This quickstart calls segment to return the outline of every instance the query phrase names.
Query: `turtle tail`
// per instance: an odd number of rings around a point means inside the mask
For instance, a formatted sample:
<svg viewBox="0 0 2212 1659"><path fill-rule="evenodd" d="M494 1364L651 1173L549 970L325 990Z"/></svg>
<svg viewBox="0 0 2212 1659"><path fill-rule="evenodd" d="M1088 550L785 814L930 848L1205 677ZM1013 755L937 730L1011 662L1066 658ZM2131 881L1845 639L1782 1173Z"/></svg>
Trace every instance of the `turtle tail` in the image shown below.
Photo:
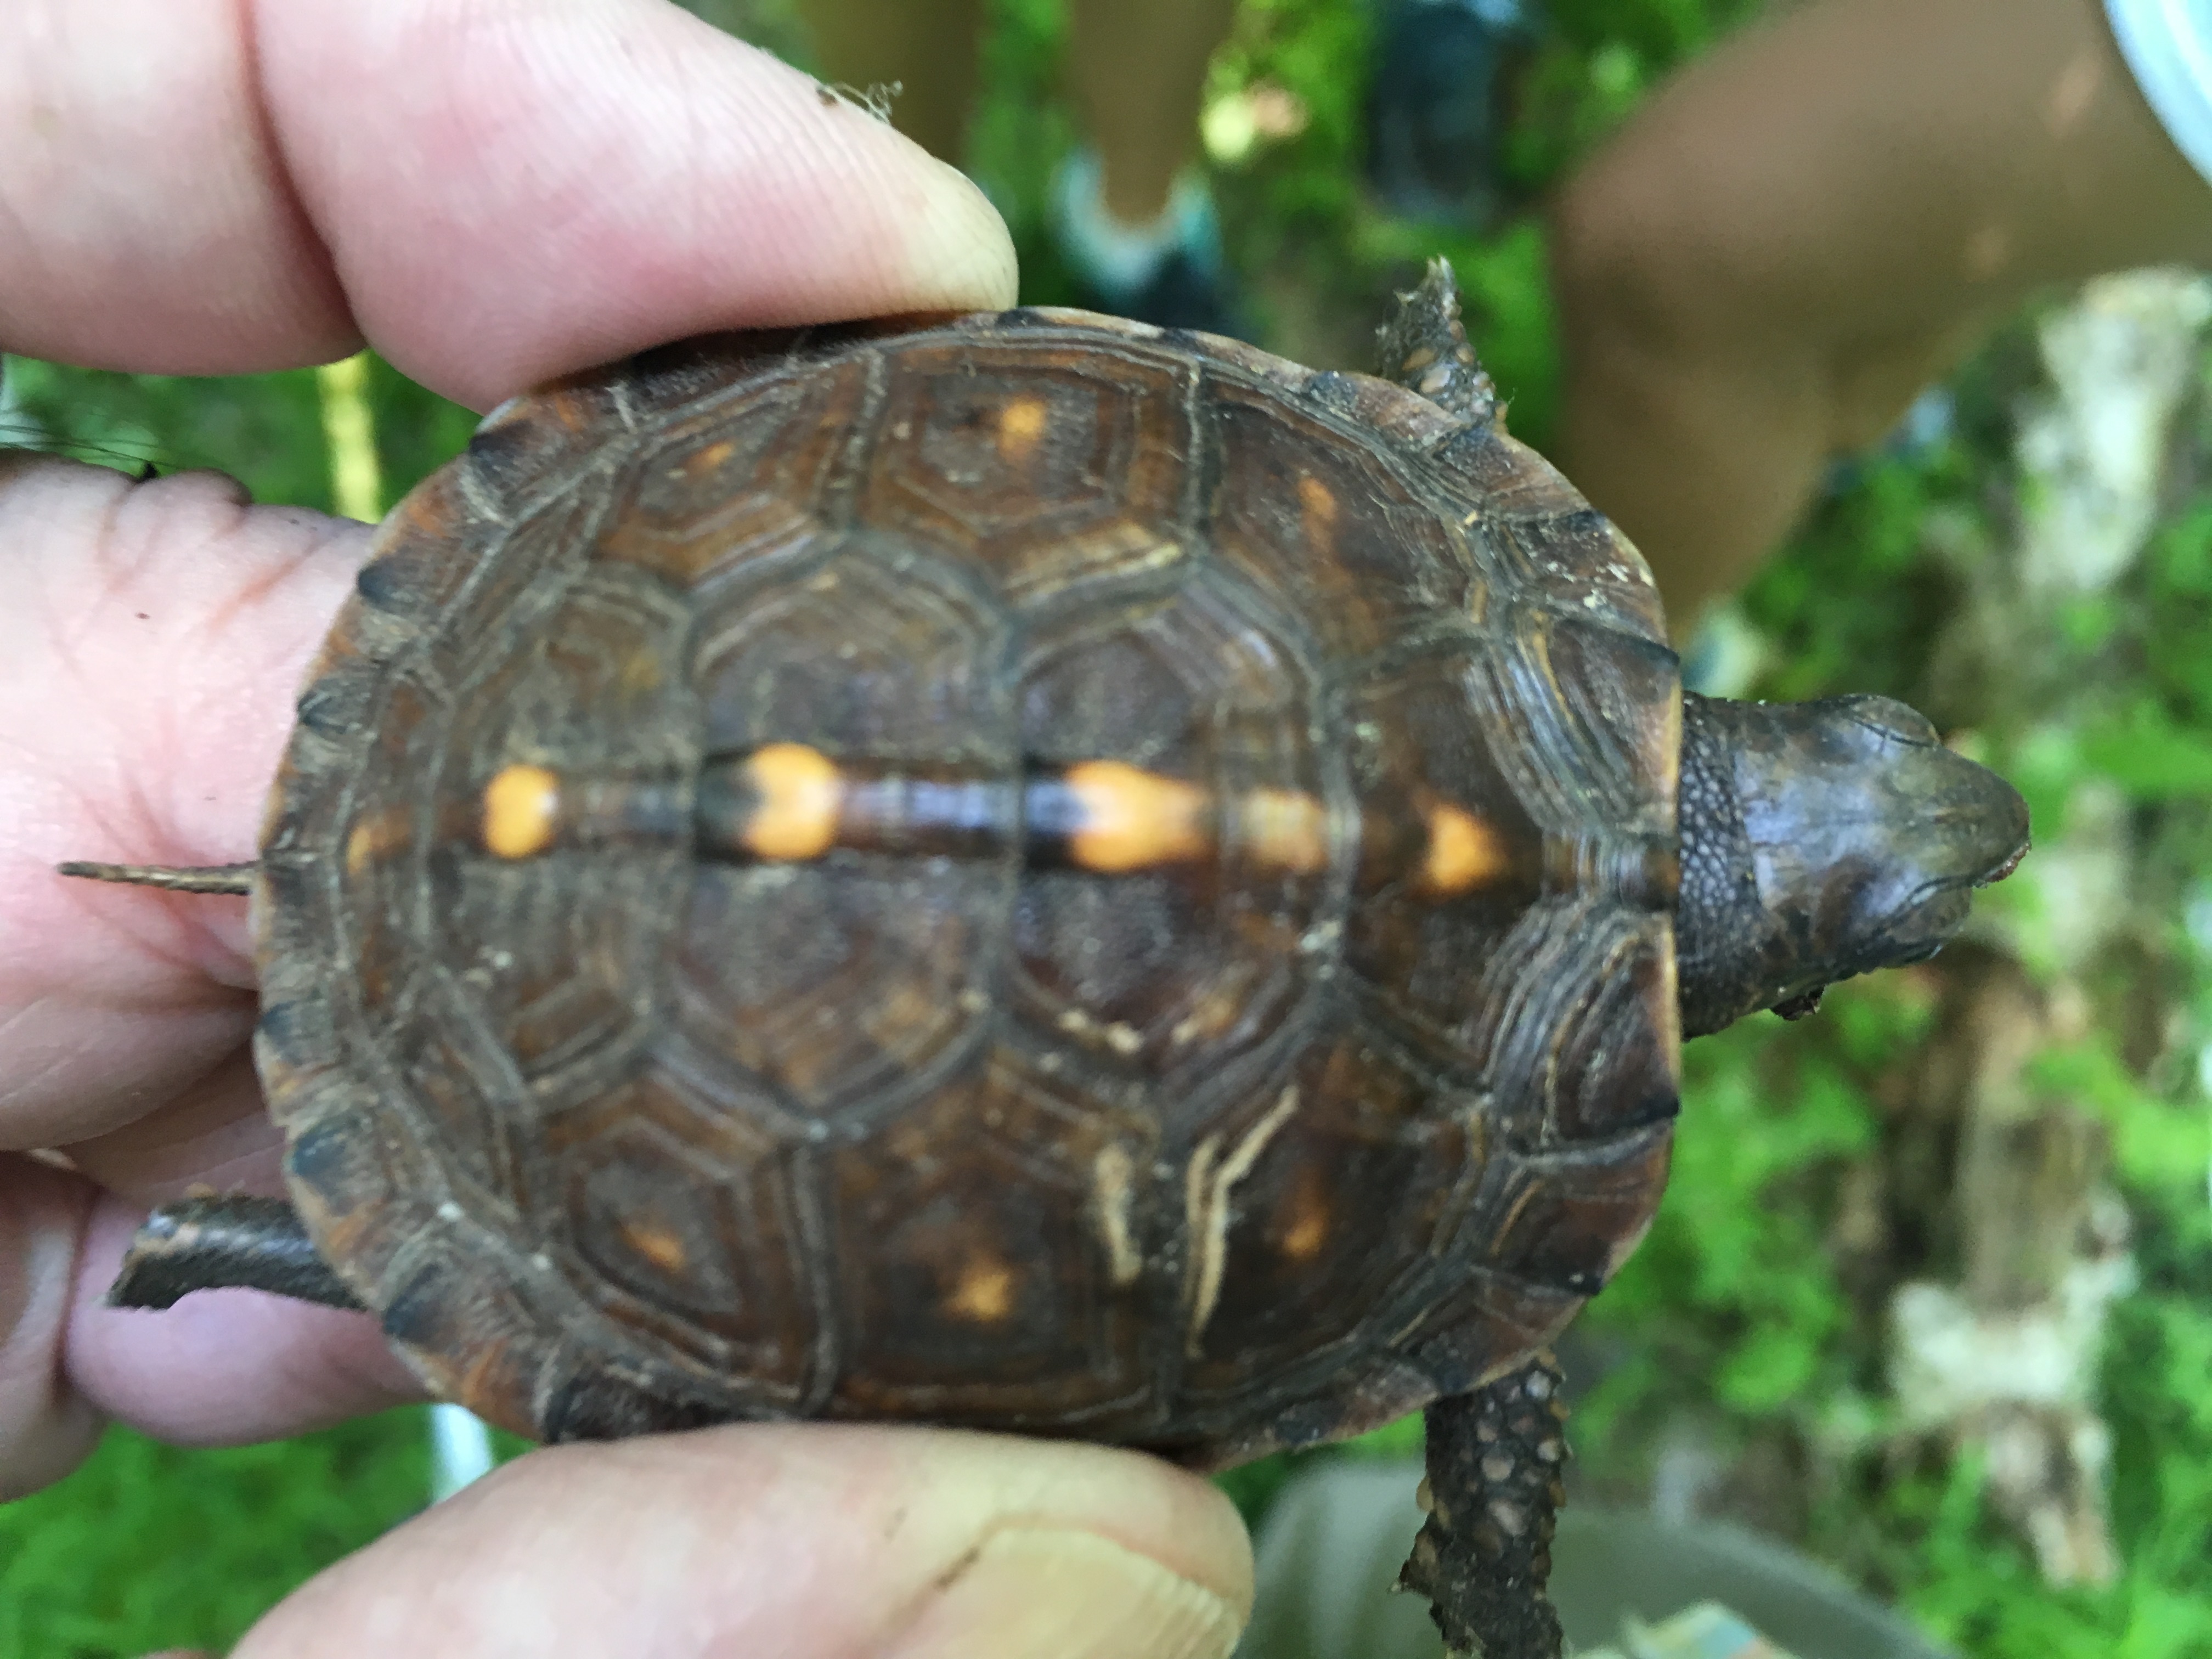
<svg viewBox="0 0 2212 1659"><path fill-rule="evenodd" d="M257 864L251 862L211 866L167 866L125 865L74 860L58 865L58 871L63 876L112 883L146 885L168 890L210 895L249 895Z"/></svg>

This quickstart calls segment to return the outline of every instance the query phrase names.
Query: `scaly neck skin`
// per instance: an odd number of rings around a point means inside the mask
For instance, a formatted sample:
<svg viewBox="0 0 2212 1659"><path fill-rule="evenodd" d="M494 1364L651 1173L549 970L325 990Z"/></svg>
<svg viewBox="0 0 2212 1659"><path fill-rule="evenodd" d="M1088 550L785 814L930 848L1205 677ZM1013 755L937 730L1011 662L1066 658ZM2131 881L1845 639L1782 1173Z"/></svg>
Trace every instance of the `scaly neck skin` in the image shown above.
<svg viewBox="0 0 2212 1659"><path fill-rule="evenodd" d="M1877 968L1925 960L1965 923L1972 890L2008 874L2028 845L2026 804L2000 777L1942 747L1929 723L1903 704L1869 696L1767 706L1685 695L1679 821L1682 877L1675 926L1683 1036L1705 1035L1762 1007L1806 1012L1824 986Z"/></svg>

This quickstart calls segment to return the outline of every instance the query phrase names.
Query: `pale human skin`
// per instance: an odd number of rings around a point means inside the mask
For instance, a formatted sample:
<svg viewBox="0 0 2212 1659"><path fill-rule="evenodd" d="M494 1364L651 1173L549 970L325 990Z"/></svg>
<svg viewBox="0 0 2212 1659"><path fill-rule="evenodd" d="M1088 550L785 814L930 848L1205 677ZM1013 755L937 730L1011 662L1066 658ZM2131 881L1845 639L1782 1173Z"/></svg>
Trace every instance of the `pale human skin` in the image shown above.
<svg viewBox="0 0 2212 1659"><path fill-rule="evenodd" d="M1081 130L1101 155L1104 204L1115 218L1130 226L1151 223L1163 212L1177 173L1198 160L1200 110L1208 61L1233 22L1237 0L1070 0L1066 76ZM897 84L902 88L891 105L892 121L933 154L956 162L962 158L978 71L977 37L981 0L805 0L802 7L827 76L857 88Z"/></svg>
<svg viewBox="0 0 2212 1659"><path fill-rule="evenodd" d="M1809 0L1747 29L1682 72L1568 184L1555 206L1554 274L1567 375L1559 459L1580 488L1626 530L1650 562L1680 632L1709 600L1741 583L1799 520L1833 454L1878 441L1923 386L1949 371L2027 296L2102 271L2166 262L2212 264L2212 188L2188 165L2148 107L2111 39L2099 0Z"/></svg>
<svg viewBox="0 0 2212 1659"><path fill-rule="evenodd" d="M884 125L657 0L15 0L0 30L0 348L79 363L182 374L263 370L330 359L368 343L440 392L481 408L546 376L707 329L1012 302L1014 265L1002 224L972 186ZM366 526L247 502L228 481L202 472L135 485L116 472L21 453L0 462L0 1497L25 1494L66 1475L111 1418L187 1444L276 1437L417 1396L367 1319L240 1291L205 1294L161 1316L106 1310L98 1298L138 1217L192 1185L276 1191L277 1146L247 1060L253 981L242 904L60 881L53 861L78 854L202 864L248 858L300 676L363 555ZM743 1427L532 1455L325 1573L269 1614L235 1651L245 1659L379 1655L652 1659L770 1652L793 1659L1222 1659L1250 1601L1249 1550L1233 1510L1206 1483L1136 1454L914 1429ZM29 1155L63 1148L73 1170Z"/></svg>

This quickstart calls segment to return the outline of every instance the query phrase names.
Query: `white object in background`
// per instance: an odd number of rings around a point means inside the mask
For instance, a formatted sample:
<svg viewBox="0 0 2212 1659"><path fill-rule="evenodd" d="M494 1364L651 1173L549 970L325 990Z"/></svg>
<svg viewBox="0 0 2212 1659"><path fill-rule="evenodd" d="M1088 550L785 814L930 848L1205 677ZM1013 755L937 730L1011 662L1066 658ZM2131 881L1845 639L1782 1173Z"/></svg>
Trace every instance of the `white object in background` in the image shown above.
<svg viewBox="0 0 2212 1659"><path fill-rule="evenodd" d="M2157 526L2169 429L2190 389L2200 380L2204 337L2212 319L2212 278L2178 269L2146 269L2097 278L2084 285L2076 301L2046 316L2037 331L2051 389L2021 421L2015 442L2024 519L2020 569L2029 588L2046 592L2087 594L2103 591L2125 573Z"/></svg>
<svg viewBox="0 0 2212 1659"><path fill-rule="evenodd" d="M2106 0L2106 10L2115 40L2148 103L2183 155L2209 182L2212 182L2212 0Z"/></svg>
<svg viewBox="0 0 2212 1659"><path fill-rule="evenodd" d="M1723 1522L1668 1521L1651 1515L1570 1505L1559 1516L1551 1587L1571 1650L1586 1654L1609 1640L1632 1655L1637 1637L1620 1637L1628 1620L1644 1622L1644 1641L1721 1641L1735 1627L1763 1632L1775 1659L1945 1659L1908 1625L1802 1555ZM1420 1463L1345 1456L1322 1461L1293 1477L1273 1505L1255 1540L1259 1600L1236 1659L1443 1659L1443 1646L1423 1597L1391 1591L1423 1518L1414 1499ZM1669 1659L1705 1659L1711 1650L1686 1645L1659 1649ZM1717 1602L1733 1616L1693 1611L1699 1602ZM1739 1644L1730 1659L1750 1659Z"/></svg>
<svg viewBox="0 0 2212 1659"><path fill-rule="evenodd" d="M433 1453L432 1502L441 1502L489 1472L495 1462L487 1425L465 1408L446 1402L429 1407L429 1426Z"/></svg>
<svg viewBox="0 0 2212 1659"><path fill-rule="evenodd" d="M1609 1647L1590 1650L1583 1659L1792 1659L1731 1611L1713 1602L1703 1602L1655 1626L1631 1617L1622 1638L1626 1649Z"/></svg>

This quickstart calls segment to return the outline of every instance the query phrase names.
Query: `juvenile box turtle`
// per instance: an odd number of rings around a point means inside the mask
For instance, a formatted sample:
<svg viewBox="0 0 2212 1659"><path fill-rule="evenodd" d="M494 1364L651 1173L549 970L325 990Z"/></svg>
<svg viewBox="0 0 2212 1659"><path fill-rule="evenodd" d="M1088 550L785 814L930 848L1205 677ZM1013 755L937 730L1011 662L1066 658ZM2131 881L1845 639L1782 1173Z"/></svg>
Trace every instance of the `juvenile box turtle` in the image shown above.
<svg viewBox="0 0 2212 1659"><path fill-rule="evenodd" d="M1540 1589L1563 1446L1547 1343L1634 1248L1660 1198L1677 1108L1678 1042L1763 1007L1801 1012L1830 981L1931 954L2027 845L2022 802L1901 705L1868 696L1770 708L1686 695L1647 571L1632 546L1502 424L1439 264L1382 335L1384 379L1310 371L1231 342L1054 310L701 341L653 352L513 402L388 519L305 690L255 865L207 872L75 865L72 872L251 895L264 1008L255 1044L294 1202L198 1198L149 1220L114 1295L137 1306L225 1284L368 1308L432 1390L532 1437L605 1437L755 1417L899 1418L1122 1443L1215 1468L1430 1409L1431 1522L1409 1568L1459 1645L1517 1654L1557 1645Z"/></svg>

